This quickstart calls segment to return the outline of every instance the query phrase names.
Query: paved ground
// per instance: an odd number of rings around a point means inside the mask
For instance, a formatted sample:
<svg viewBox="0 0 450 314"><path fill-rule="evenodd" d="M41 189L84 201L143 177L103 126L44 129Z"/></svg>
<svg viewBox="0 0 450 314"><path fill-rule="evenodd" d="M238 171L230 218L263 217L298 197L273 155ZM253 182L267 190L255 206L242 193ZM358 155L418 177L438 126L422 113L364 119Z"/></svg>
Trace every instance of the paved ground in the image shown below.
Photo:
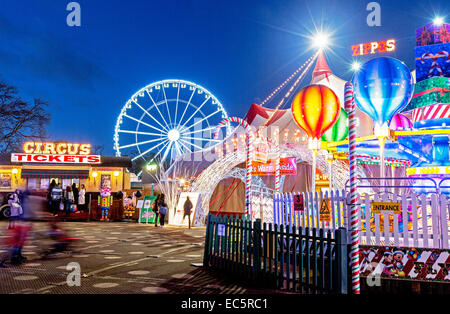
<svg viewBox="0 0 450 314"><path fill-rule="evenodd" d="M173 227L159 228L149 225L140 225L136 223L96 223L65 222L60 225L80 240L75 245L75 253L56 257L49 260L41 260L38 254L49 244L43 234L49 225L45 223L34 223L32 232L24 248L24 254L28 259L27 263L21 266L10 266L5 269L0 268L0 294L11 293L56 294L73 294L88 293L92 294L159 293L171 294L188 293L198 294L257 293L273 293L266 290L250 289L234 283L221 276L203 270L203 268L191 265L197 263L202 263L205 228L186 229ZM69 272L65 267L72 262L80 263L82 278L80 287L69 287L65 281ZM0 222L0 242L6 238L6 222ZM4 250L3 244L0 250Z"/></svg>

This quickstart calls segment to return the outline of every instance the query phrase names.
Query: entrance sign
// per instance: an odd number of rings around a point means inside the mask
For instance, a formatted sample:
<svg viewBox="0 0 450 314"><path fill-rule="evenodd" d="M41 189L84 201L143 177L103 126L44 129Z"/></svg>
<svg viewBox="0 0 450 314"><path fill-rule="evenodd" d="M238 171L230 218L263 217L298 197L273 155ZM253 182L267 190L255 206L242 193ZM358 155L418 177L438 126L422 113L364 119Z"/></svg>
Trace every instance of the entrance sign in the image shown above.
<svg viewBox="0 0 450 314"><path fill-rule="evenodd" d="M303 212L304 208L304 202L303 195L301 194L297 194L293 196L294 200L294 211L298 211Z"/></svg>
<svg viewBox="0 0 450 314"><path fill-rule="evenodd" d="M275 175L276 165L276 161L272 159L266 163L262 163L253 161L252 164L252 175L259 176ZM297 165L296 158L280 158L280 175L297 175Z"/></svg>
<svg viewBox="0 0 450 314"><path fill-rule="evenodd" d="M97 155L55 155L33 154L24 154L12 153L11 156L11 162L20 163L48 163L71 164L101 164L101 156Z"/></svg>
<svg viewBox="0 0 450 314"><path fill-rule="evenodd" d="M322 199L320 205L319 217L319 221L324 222L330 222L331 220L331 200L329 199Z"/></svg>
<svg viewBox="0 0 450 314"><path fill-rule="evenodd" d="M197 209L201 206L200 197L200 193L188 192L183 192L180 196L175 212L169 221L170 225L183 226L188 226L188 218L184 214L184 204L189 196L191 202L193 206L191 210L191 214L190 216L191 222L191 226L194 226L194 218L197 212Z"/></svg>
<svg viewBox="0 0 450 314"><path fill-rule="evenodd" d="M380 53L391 52L395 50L396 48L396 41L393 39L388 39L390 40L383 41L364 43L358 44L351 47L353 55L354 56L361 56L371 54Z"/></svg>
<svg viewBox="0 0 450 314"><path fill-rule="evenodd" d="M384 213L395 214L401 214L402 212L401 207L401 203L397 202L396 203L382 202L372 202L371 205L371 212L374 214L380 214Z"/></svg>
<svg viewBox="0 0 450 314"><path fill-rule="evenodd" d="M146 196L143 201L143 206L141 210L140 211L139 219L139 223L154 223L156 215L152 208L153 204L157 197L155 196Z"/></svg>

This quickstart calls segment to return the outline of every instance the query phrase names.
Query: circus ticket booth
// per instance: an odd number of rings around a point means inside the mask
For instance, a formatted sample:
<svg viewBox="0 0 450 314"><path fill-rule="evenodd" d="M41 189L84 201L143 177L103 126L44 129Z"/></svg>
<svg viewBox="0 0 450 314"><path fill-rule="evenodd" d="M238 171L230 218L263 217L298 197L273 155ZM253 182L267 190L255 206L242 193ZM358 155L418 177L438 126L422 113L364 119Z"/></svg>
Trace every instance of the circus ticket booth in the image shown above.
<svg viewBox="0 0 450 314"><path fill-rule="evenodd" d="M22 152L13 153L9 156L2 156L0 160L0 191L4 198L7 193L17 189L28 190L31 194L46 197L50 184L53 180L61 185L64 190L75 183L79 189L84 184L86 191L86 203L89 209L89 213L84 213L85 216L90 215L89 219L95 220L99 210L97 200L99 194L102 187L107 186L111 189L114 201L111 207L111 215L113 216L120 206L121 202L120 192L126 189L130 189L130 174L127 169L131 167L131 159L127 157L111 157L92 154L90 144L86 144L54 142L46 143L28 142L24 144ZM82 217L82 212L76 217Z"/></svg>

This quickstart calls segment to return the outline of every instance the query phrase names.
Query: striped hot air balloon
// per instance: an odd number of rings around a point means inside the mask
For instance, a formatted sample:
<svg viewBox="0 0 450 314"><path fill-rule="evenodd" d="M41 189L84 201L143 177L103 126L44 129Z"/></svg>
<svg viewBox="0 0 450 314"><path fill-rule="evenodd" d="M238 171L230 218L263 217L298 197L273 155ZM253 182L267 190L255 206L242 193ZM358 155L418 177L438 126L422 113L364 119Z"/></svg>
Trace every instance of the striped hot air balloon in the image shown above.
<svg viewBox="0 0 450 314"><path fill-rule="evenodd" d="M341 112L338 120L329 130L325 132L322 138L322 141L327 142L336 142L345 140L348 136L349 132L348 123L348 115L346 111L342 108L341 107Z"/></svg>
<svg viewBox="0 0 450 314"><path fill-rule="evenodd" d="M341 109L339 99L335 93L329 88L323 85L311 85L302 89L296 96L293 101L292 108L294 119L299 126L308 134L310 138L318 140L322 138L323 134L333 126L339 118Z"/></svg>

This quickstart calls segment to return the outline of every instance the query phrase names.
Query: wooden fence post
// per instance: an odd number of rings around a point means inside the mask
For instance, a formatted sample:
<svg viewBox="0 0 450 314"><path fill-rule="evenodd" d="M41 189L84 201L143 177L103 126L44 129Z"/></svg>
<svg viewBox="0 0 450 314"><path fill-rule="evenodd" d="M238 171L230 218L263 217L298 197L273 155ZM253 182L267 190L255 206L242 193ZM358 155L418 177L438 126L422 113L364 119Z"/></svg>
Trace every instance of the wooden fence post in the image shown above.
<svg viewBox="0 0 450 314"><path fill-rule="evenodd" d="M209 259L210 251L209 253L210 241L210 236L211 228L210 224L211 220L211 214L208 214L207 219L206 227L205 244L203 262L203 267L208 267L209 265Z"/></svg>
<svg viewBox="0 0 450 314"><path fill-rule="evenodd" d="M335 291L339 294L348 294L348 279L347 272L348 268L347 255L347 230L344 228L340 228L335 231L336 247L336 265L337 269L336 284Z"/></svg>
<svg viewBox="0 0 450 314"><path fill-rule="evenodd" d="M253 279L257 282L258 282L260 278L261 268L261 219L256 219L256 220L253 224L253 275Z"/></svg>

